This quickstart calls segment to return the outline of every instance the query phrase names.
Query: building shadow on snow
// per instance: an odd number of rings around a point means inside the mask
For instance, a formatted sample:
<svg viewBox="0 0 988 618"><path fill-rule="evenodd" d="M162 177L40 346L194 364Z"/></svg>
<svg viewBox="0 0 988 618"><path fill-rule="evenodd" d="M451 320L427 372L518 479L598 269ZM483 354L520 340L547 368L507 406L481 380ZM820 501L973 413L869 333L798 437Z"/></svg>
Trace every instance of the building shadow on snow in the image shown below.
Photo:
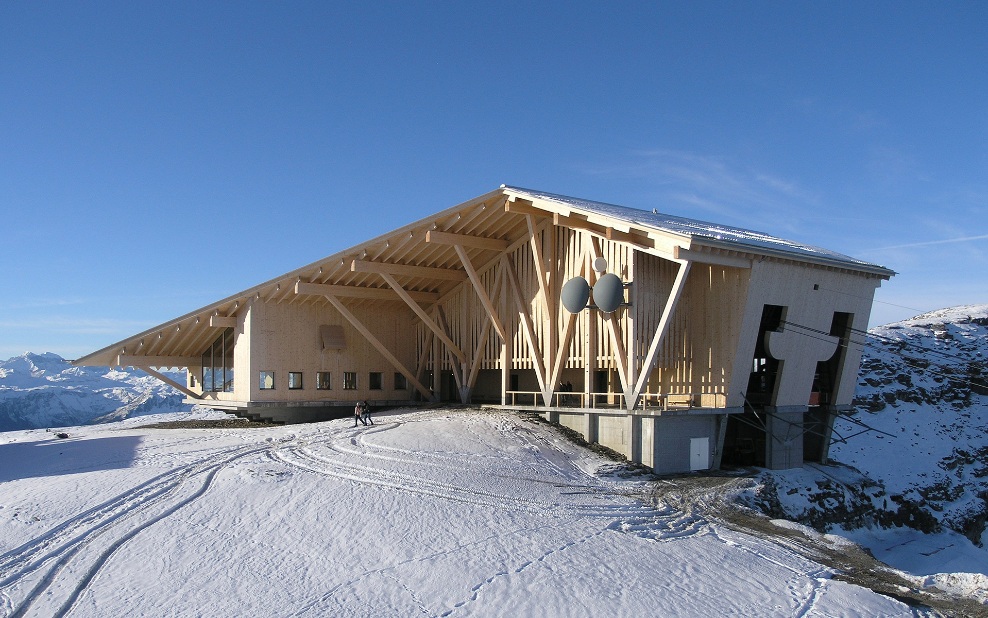
<svg viewBox="0 0 988 618"><path fill-rule="evenodd" d="M128 468L135 462L137 449L143 439L138 436L122 436L87 439L54 439L30 442L0 444L0 482L4 482L22 479L55 476L96 471Z"/></svg>

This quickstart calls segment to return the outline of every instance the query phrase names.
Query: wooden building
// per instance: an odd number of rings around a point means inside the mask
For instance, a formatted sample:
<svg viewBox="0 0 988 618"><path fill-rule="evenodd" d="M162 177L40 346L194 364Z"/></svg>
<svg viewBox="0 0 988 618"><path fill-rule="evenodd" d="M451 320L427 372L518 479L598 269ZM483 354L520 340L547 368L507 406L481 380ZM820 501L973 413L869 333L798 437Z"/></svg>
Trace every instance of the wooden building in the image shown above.
<svg viewBox="0 0 988 618"><path fill-rule="evenodd" d="M131 366L148 370L206 406L287 422L322 420L362 399L378 406L433 401L475 402L535 411L662 473L715 468L725 461L779 468L799 467L805 459L826 460L833 418L851 405L863 340L876 288L895 273L886 268L749 230L507 186L498 189L150 329L77 360L78 365ZM175 383L154 369L186 367L187 383Z"/></svg>

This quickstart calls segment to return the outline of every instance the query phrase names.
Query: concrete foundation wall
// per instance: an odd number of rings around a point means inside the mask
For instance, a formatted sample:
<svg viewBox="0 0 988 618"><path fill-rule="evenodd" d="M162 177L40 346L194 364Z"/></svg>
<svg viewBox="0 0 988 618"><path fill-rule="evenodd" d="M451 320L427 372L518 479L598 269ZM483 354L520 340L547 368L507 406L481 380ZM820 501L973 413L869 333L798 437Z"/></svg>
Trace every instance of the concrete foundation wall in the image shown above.
<svg viewBox="0 0 988 618"><path fill-rule="evenodd" d="M698 438L708 438L709 454L703 467L696 469L709 469L712 465L713 454L718 440L716 416L712 415L693 416L655 417L654 439L651 444L653 456L653 462L651 466L656 473L662 474L691 471L691 440Z"/></svg>
<svg viewBox="0 0 988 618"><path fill-rule="evenodd" d="M575 412L553 412L548 416L563 426L580 433L588 442L597 443L620 453L634 462L650 467L658 474L668 474L713 468L715 455L723 447L718 429L718 415L651 416L637 415L621 415ZM696 446L695 439L708 447L698 461L690 449Z"/></svg>
<svg viewBox="0 0 988 618"><path fill-rule="evenodd" d="M620 453L626 457L632 458L631 424L629 415L614 416L598 415L598 430L597 443Z"/></svg>

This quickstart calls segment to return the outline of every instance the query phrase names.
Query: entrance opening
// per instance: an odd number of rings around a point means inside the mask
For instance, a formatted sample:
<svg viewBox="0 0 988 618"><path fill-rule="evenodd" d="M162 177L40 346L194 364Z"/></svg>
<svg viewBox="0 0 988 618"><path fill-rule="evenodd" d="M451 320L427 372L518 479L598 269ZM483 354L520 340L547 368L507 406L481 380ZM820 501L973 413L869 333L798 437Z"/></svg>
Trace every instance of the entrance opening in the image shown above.
<svg viewBox="0 0 988 618"><path fill-rule="evenodd" d="M829 406L833 405L835 392L843 371L853 320L853 314L835 311L829 335L839 338L838 346L830 359L818 362L809 401L809 407L806 417L804 440L804 460L820 460L824 452L823 440L828 439L827 425L829 418Z"/></svg>
<svg viewBox="0 0 988 618"><path fill-rule="evenodd" d="M440 373L441 379L441 389L440 398L442 402L451 403L460 403L460 396L455 377L452 371L443 371Z"/></svg>
<svg viewBox="0 0 988 618"><path fill-rule="evenodd" d="M766 437L764 408L772 404L774 397L777 376L780 369L780 362L768 353L765 343L768 332L778 331L785 318L786 307L775 305L764 305L751 366L751 371L745 396L744 414L730 416L725 437L723 461L725 465L752 466L766 466Z"/></svg>

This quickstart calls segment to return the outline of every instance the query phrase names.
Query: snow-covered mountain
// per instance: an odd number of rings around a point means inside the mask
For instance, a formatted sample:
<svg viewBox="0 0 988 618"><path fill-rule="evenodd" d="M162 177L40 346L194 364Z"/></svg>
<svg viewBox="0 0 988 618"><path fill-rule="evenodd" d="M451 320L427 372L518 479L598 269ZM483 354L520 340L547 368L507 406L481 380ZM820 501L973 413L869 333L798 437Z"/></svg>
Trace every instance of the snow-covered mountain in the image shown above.
<svg viewBox="0 0 988 618"><path fill-rule="evenodd" d="M803 471L763 472L752 504L783 517L810 524L820 530L909 527L926 532L955 532L965 535L973 544L984 548L988 542L985 524L988 513L988 305L969 305L935 311L856 334L858 340L866 343L855 401L856 413L838 420L829 457L835 466L807 466Z"/></svg>
<svg viewBox="0 0 988 618"><path fill-rule="evenodd" d="M188 411L192 406L183 402L183 394L142 371L125 371L94 367L75 367L57 354L50 353L40 354L26 353L0 362L0 431L81 425L119 420L133 416L166 412ZM180 382L185 379L183 374L166 374Z"/></svg>

